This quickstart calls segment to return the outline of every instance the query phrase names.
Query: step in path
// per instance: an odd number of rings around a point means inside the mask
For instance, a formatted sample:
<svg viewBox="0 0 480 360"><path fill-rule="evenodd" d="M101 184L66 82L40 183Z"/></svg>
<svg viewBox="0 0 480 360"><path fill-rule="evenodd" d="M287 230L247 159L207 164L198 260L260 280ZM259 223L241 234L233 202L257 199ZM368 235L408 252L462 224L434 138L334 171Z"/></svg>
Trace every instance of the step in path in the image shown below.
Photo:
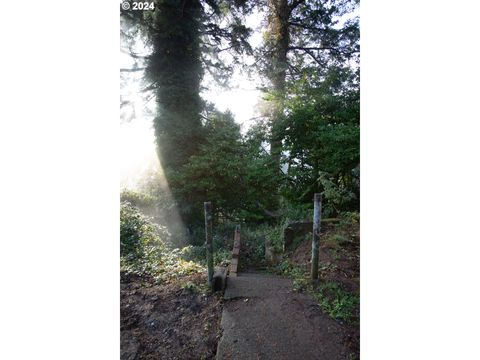
<svg viewBox="0 0 480 360"><path fill-rule="evenodd" d="M235 277L229 277L224 297L225 301L221 323L223 333L218 345L216 360L311 360L344 360L349 358L349 350L344 346L345 340L341 326L320 311L317 303L307 295L292 292L292 285L291 280L276 276L257 273L242 273Z"/></svg>

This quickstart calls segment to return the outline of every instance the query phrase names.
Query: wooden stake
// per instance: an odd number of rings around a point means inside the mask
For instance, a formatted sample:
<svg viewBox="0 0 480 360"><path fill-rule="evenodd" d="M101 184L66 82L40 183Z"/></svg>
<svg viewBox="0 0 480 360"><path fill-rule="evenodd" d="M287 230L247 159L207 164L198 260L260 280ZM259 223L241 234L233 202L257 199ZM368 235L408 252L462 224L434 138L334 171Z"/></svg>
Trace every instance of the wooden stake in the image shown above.
<svg viewBox="0 0 480 360"><path fill-rule="evenodd" d="M314 205L313 228L312 250L311 267L311 276L312 280L316 280L318 277L319 250L320 225L321 221L321 193L315 193L314 198Z"/></svg>
<svg viewBox="0 0 480 360"><path fill-rule="evenodd" d="M205 243L207 259L208 281L208 285L212 288L213 271L214 273L213 264L213 255L212 232L212 221L211 206L211 202L204 202L205 224L205 229L206 241Z"/></svg>
<svg viewBox="0 0 480 360"><path fill-rule="evenodd" d="M238 265L240 249L240 225L236 225L234 236L234 245L232 253L232 260L230 264L229 270L230 276L234 277L237 276L238 269Z"/></svg>

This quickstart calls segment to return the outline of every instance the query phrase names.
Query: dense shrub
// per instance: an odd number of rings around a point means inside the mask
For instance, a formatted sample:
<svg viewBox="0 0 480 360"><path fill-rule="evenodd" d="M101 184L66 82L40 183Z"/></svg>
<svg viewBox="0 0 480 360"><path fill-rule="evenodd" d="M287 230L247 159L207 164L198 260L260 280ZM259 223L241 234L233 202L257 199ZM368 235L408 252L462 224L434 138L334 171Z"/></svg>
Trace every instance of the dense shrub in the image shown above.
<svg viewBox="0 0 480 360"><path fill-rule="evenodd" d="M139 272L152 272L161 260L162 253L165 249L165 245L160 236L164 230L160 227L153 224L135 207L127 202L122 202L120 209L120 243L121 265L123 270Z"/></svg>
<svg viewBox="0 0 480 360"><path fill-rule="evenodd" d="M152 196L144 192L139 192L127 189L123 189L125 190L122 190L120 198L122 203L123 202L127 202L136 207L150 207L154 206L155 202L155 198Z"/></svg>
<svg viewBox="0 0 480 360"><path fill-rule="evenodd" d="M206 251L203 244L196 246L191 245L180 248L173 248L168 239L169 235L165 228L152 222L135 206L128 202L122 202L120 210L120 236L121 270L128 273L145 274L151 275L159 281L167 279L177 278L194 273L204 273L206 269ZM217 233L214 237L214 244L215 254L214 259L215 265L229 265L231 249L225 247L226 241Z"/></svg>

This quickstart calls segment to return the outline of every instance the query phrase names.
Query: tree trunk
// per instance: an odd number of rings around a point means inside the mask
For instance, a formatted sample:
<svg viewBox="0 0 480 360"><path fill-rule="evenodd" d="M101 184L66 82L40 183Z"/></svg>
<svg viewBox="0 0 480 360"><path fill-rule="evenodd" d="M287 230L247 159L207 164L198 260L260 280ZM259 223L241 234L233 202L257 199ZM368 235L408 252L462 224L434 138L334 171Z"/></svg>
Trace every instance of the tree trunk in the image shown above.
<svg viewBox="0 0 480 360"><path fill-rule="evenodd" d="M170 169L177 170L187 162L190 156L196 153L201 137L201 122L200 113L202 109L202 101L200 97L200 85L203 73L201 61L200 40L199 28L202 8L198 0L176 0L168 2L157 1L156 5L153 29L150 35L150 39L153 45L153 51L148 61L147 76L155 85L158 110L154 123L155 132L160 160L168 178Z"/></svg>
<svg viewBox="0 0 480 360"><path fill-rule="evenodd" d="M280 165L282 146L282 136L281 136L283 124L286 77L286 71L288 66L287 55L290 40L289 33L289 19L291 11L286 0L268 0L269 13L268 20L268 34L266 42L269 50L269 62L267 74L272 86L272 94L274 99L272 103L271 120L272 133L271 144L271 153L274 160L277 171L280 171Z"/></svg>
<svg viewBox="0 0 480 360"><path fill-rule="evenodd" d="M182 178L182 168L192 155L196 154L203 139L202 123L201 122L202 100L200 96L200 85L203 73L201 60L200 35L202 8L199 0L180 0L164 1L156 0L154 18L149 35L149 39L153 46L153 51L147 62L146 75L155 88L157 107L157 114L154 120L154 127L157 146L157 153L166 178L179 209L182 222L189 225L201 219L201 209L197 206L193 211L188 201L177 191L179 187L176 182Z"/></svg>

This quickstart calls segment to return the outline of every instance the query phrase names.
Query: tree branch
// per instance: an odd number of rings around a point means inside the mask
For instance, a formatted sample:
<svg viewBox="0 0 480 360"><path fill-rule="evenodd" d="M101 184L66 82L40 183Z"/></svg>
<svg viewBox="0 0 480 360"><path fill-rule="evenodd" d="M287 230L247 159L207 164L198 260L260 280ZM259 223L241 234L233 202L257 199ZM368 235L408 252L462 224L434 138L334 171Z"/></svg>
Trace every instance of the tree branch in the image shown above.
<svg viewBox="0 0 480 360"><path fill-rule="evenodd" d="M231 50L231 49L235 47L232 45L226 48L220 49L214 51L215 53L219 53L225 51Z"/></svg>
<svg viewBox="0 0 480 360"><path fill-rule="evenodd" d="M120 72L133 72L142 71L146 69L145 67L141 68L137 68L131 69L122 68L121 67Z"/></svg>
<svg viewBox="0 0 480 360"><path fill-rule="evenodd" d="M157 88L157 84L156 82L151 84L145 88L139 91L143 93L146 92L154 90Z"/></svg>
<svg viewBox="0 0 480 360"><path fill-rule="evenodd" d="M292 46L287 49L289 50L302 50L306 52L308 51L312 51L317 50L315 51L327 50L336 51L338 50L332 47L304 47L296 46Z"/></svg>
<svg viewBox="0 0 480 360"><path fill-rule="evenodd" d="M305 25L301 23L293 21L291 21L290 20L289 25L298 27L309 30L317 31L322 32L320 31L325 31L325 29L318 28L311 26Z"/></svg>
<svg viewBox="0 0 480 360"><path fill-rule="evenodd" d="M132 57L132 58L139 59L145 59L149 58L149 55L140 55L126 50L122 48L121 47L121 52L122 52Z"/></svg>
<svg viewBox="0 0 480 360"><path fill-rule="evenodd" d="M301 50L303 51L311 57L315 62L321 66L322 66L326 65L324 64L315 56L310 48L294 47L292 47L292 49L297 50Z"/></svg>
<svg viewBox="0 0 480 360"><path fill-rule="evenodd" d="M289 6L291 12L298 6L304 2L306 0L294 0Z"/></svg>
<svg viewBox="0 0 480 360"><path fill-rule="evenodd" d="M307 47L293 46L288 48L288 50L299 50L303 51L312 57L318 64L322 65L315 56L314 57L313 51L319 51L328 50L337 55L349 57L357 52L355 51L347 51L344 49L339 49L332 47Z"/></svg>

